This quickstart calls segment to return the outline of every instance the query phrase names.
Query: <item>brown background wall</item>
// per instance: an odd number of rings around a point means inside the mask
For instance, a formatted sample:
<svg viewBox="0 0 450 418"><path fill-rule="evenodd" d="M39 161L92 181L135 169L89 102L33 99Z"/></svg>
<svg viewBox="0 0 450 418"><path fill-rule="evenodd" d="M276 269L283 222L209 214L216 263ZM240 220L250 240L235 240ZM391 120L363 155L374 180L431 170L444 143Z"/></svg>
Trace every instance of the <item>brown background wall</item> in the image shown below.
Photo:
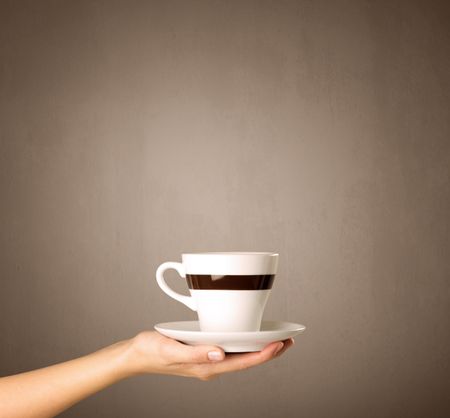
<svg viewBox="0 0 450 418"><path fill-rule="evenodd" d="M287 356L263 367L205 382L162 376L147 376L123 382L73 407L64 417L349 417L450 416L449 377L450 124L449 120L450 10L445 1L400 2L338 1L177 1L33 1L1 1L0 18L0 223L0 374L12 374L79 356L164 321L196 318L191 312L159 291L153 275L160 262L179 259L182 251L258 250L280 252L280 269L265 318L296 321L308 326Z"/></svg>

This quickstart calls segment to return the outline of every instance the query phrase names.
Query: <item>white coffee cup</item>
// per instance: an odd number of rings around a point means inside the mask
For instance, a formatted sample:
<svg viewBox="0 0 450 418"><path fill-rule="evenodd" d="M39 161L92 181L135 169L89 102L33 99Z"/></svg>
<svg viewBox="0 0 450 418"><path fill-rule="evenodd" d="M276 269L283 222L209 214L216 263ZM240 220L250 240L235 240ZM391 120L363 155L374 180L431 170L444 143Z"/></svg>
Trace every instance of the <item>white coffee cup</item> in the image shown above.
<svg viewBox="0 0 450 418"><path fill-rule="evenodd" d="M201 331L226 332L253 331L259 331L263 314L272 286L276 274L278 262L278 254L269 252L207 252L203 253L182 253L182 262L166 262L160 265L155 273L158 284L165 293L198 313L199 322ZM167 269L175 269L181 277L186 278L191 296L183 295L172 290L167 284L163 275Z"/></svg>

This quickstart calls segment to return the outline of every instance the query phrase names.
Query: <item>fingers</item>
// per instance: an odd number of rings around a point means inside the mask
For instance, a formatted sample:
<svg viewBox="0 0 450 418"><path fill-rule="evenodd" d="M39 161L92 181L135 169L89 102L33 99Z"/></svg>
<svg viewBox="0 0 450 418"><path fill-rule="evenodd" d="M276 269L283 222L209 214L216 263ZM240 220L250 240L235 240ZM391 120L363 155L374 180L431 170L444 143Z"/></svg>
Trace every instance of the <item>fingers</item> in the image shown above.
<svg viewBox="0 0 450 418"><path fill-rule="evenodd" d="M276 357L278 357L282 355L285 351L294 345L294 343L295 343L293 338L289 338L289 339L283 341L284 345L282 349L278 352L276 353Z"/></svg>
<svg viewBox="0 0 450 418"><path fill-rule="evenodd" d="M223 361L209 365L210 370L209 371L211 375L213 375L245 369L264 363L270 360L280 353L284 346L284 342L274 342L265 347L262 351L250 353L227 355Z"/></svg>

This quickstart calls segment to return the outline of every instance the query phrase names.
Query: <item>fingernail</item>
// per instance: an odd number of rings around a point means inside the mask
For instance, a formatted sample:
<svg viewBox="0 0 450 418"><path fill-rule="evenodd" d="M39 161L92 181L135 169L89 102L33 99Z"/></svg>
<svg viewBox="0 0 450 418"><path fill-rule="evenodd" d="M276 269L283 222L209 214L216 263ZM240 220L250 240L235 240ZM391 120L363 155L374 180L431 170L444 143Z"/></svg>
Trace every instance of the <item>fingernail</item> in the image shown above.
<svg viewBox="0 0 450 418"><path fill-rule="evenodd" d="M274 350L274 355L276 355L280 352L284 345L282 342L280 342L277 347L275 351Z"/></svg>
<svg viewBox="0 0 450 418"><path fill-rule="evenodd" d="M212 361L218 361L222 359L222 353L218 351L212 351L208 352L208 359Z"/></svg>

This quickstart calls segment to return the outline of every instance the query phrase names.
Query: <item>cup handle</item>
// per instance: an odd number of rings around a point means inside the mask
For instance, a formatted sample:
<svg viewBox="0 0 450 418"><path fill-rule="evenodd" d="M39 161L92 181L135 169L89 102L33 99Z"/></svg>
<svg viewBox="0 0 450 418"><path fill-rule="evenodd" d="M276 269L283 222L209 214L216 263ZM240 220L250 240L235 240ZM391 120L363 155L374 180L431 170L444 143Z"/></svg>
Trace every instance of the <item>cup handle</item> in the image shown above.
<svg viewBox="0 0 450 418"><path fill-rule="evenodd" d="M186 296L176 292L169 287L166 282L163 275L165 271L169 269L173 269L177 271L181 277L186 278L184 267L182 263L176 262L165 262L158 267L156 271L156 276L157 282L160 287L167 295L189 307L191 310L196 311L196 304L194 300L191 296Z"/></svg>

